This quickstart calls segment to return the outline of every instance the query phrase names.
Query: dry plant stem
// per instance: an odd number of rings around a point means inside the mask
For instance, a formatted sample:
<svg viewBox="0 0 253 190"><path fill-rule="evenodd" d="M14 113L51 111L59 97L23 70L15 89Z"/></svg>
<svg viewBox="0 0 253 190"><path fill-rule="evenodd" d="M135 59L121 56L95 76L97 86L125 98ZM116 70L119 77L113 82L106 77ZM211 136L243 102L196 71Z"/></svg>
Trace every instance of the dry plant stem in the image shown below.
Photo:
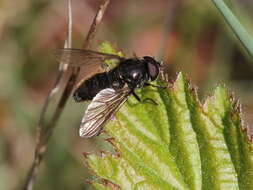
<svg viewBox="0 0 253 190"><path fill-rule="evenodd" d="M30 169L27 176L24 187L22 188L25 190L30 190L34 187L33 186L34 179L37 173L38 167L42 159L43 154L44 150L42 148L39 144L40 144L39 142L43 133L42 130L45 123L45 115L50 101L55 93L54 93L58 87L64 73L64 72L59 70L54 84L52 88L48 94L45 100L40 116L39 123L38 121L37 133L36 146L35 151L34 160Z"/></svg>
<svg viewBox="0 0 253 190"><path fill-rule="evenodd" d="M103 0L99 8L99 9L96 14L92 23L89 31L87 35L83 45L83 49L87 49L91 44L91 42L94 38L98 28L101 22L104 15L106 9L110 1L111 0Z"/></svg>
<svg viewBox="0 0 253 190"><path fill-rule="evenodd" d="M58 121L63 110L75 84L79 74L80 68L71 68L71 73L61 97L53 115L47 125L45 122L45 114L47 110L50 101L55 91L58 87L60 81L64 73L64 70L59 70L59 72L55 82L46 99L41 113L39 122L38 127L36 145L35 151L34 160L27 176L23 190L32 190L35 179L37 174L38 168L45 154L47 148L47 144L51 136L52 136L53 130L56 126L57 122ZM87 36L84 43L83 47L84 49L89 47L102 20L105 11L110 0L103 0L94 18ZM69 43L71 43L70 38L69 39ZM69 28L69 34L70 32L70 26Z"/></svg>
<svg viewBox="0 0 253 190"><path fill-rule="evenodd" d="M42 139L46 139L43 137L46 136L46 124L45 117L49 104L53 97L59 89L60 83L67 68L61 63L59 66L59 68L56 79L45 100L40 116L37 128L35 149L34 160L30 169L27 176L25 183L23 187L24 190L32 190L36 175L37 175L38 167L43 159L44 153L46 149L46 146L45 148L43 144L47 142ZM68 13L69 11L68 20L68 27L67 38L65 42L64 47L69 48L71 47L72 41L72 13L71 4L70 0L68 0Z"/></svg>

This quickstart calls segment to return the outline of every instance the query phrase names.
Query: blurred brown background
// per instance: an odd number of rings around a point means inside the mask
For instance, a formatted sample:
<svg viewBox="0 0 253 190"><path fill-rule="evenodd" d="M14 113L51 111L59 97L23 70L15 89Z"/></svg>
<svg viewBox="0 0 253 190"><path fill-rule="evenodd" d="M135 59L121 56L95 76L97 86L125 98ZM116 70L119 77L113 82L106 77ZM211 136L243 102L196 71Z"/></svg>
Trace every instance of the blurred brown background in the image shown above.
<svg viewBox="0 0 253 190"><path fill-rule="evenodd" d="M253 123L253 66L249 58L218 12L209 0L200 1L196 0L127 0L121 1L111 0L102 25L99 31L95 44L104 41L108 41L125 52L130 57L134 51L138 55L151 55L158 56L165 62L171 77L175 77L176 72L182 71L189 76L194 84L198 86L201 99L210 93L217 83L225 83L241 100L247 123ZM36 126L43 103L55 77L58 65L51 54L53 49L63 47L64 39L66 34L67 2L63 0L52 1L46 0L35 1L25 0L15 1L1 0L0 6L0 117L0 189L12 189L22 183L33 158ZM96 150L104 146L98 139L84 140L78 136L79 123L85 108L87 104L76 104L70 99L50 142L48 152L39 172L36 184L34 189L38 190L43 189L92 189L84 182L89 176L88 172L82 162L82 152ZM85 35L89 27L96 10L99 4L99 0L73 0L73 43L75 48L80 48ZM253 0L231 0L226 2L253 36L252 24L253 10ZM52 104L58 103L54 100Z"/></svg>

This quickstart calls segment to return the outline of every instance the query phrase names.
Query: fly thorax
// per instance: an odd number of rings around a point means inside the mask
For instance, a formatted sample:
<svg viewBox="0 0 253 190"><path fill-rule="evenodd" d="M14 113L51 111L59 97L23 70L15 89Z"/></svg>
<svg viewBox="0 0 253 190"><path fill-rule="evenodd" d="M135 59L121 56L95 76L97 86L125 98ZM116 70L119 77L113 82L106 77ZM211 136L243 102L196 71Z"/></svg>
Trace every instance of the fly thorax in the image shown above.
<svg viewBox="0 0 253 190"><path fill-rule="evenodd" d="M129 73L129 76L126 78L128 83L129 83L132 88L139 88L143 86L147 79L147 78L144 72L140 69L136 69Z"/></svg>
<svg viewBox="0 0 253 190"><path fill-rule="evenodd" d="M123 87L124 85L124 81L122 80L120 75L119 74L118 70L115 69L113 70L110 72L109 71L108 77L110 82L110 86L114 89L119 89Z"/></svg>

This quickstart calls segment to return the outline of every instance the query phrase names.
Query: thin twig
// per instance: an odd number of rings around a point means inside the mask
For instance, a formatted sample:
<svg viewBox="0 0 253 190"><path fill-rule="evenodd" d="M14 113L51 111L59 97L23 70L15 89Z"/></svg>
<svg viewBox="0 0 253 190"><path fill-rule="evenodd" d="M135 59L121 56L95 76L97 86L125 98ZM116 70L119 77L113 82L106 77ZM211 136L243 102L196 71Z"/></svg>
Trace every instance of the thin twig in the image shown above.
<svg viewBox="0 0 253 190"><path fill-rule="evenodd" d="M59 89L60 83L66 70L67 69L66 64L60 63L58 73L54 83L52 87L47 96L41 112L37 128L35 149L34 160L30 169L27 176L24 187L22 188L25 190L32 190L36 175L37 175L38 167L43 159L43 156L46 149L45 146L43 149L43 139L46 133L46 124L45 117L49 104L53 97ZM68 31L66 39L64 45L65 48L70 48L72 42L71 38L72 26L72 13L71 4L70 0L68 0L68 13L69 11L68 18Z"/></svg>
<svg viewBox="0 0 253 190"><path fill-rule="evenodd" d="M71 68L71 73L61 97L53 115L47 125L45 119L45 114L47 110L49 103L51 99L55 93L59 88L59 84L61 80L63 75L67 68L66 64L64 65L60 64L58 75L55 82L46 99L41 113L38 125L36 144L35 151L34 160L30 169L27 176L23 190L32 190L35 179L37 174L38 168L45 154L47 148L47 144L50 138L63 110L75 84L79 74L80 68ZM86 48L90 46L92 40L95 36L95 34L102 20L105 11L110 0L103 0L97 12L84 43L83 48ZM64 47L71 47L72 21L72 16L71 5L70 0L68 2L68 10L69 14L68 19L68 32Z"/></svg>
<svg viewBox="0 0 253 190"><path fill-rule="evenodd" d="M110 1L111 0L103 0L94 18L89 31L87 35L83 45L83 49L87 49L91 44L91 42L94 38L96 34L98 28L101 22L107 7Z"/></svg>

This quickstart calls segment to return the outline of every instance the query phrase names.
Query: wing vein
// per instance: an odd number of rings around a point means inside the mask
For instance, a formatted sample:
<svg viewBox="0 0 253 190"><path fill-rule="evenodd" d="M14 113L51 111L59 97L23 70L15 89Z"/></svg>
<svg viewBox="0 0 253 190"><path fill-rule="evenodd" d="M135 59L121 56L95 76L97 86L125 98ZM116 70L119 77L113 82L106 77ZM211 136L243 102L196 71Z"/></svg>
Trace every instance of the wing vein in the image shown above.
<svg viewBox="0 0 253 190"><path fill-rule="evenodd" d="M79 132L81 137L89 138L97 134L100 130L113 115L121 106L127 99L128 95L130 94L130 90L128 88L124 88L119 90L115 90L111 88L106 88L98 93L93 99L92 101L86 110L83 118L81 123L80 130Z"/></svg>

